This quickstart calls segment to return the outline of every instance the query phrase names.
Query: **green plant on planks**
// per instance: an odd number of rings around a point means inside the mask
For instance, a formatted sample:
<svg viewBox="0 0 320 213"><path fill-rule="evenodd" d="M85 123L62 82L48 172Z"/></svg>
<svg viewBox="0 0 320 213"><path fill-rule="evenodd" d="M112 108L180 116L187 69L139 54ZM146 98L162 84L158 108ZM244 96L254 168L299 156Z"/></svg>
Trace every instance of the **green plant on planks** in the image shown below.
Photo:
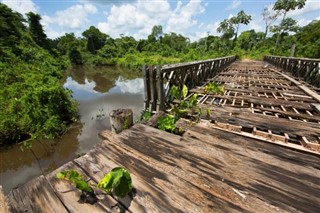
<svg viewBox="0 0 320 213"><path fill-rule="evenodd" d="M150 111L145 110L141 112L140 121L145 121L146 122L150 120L148 119L150 119L152 114L151 113Z"/></svg>
<svg viewBox="0 0 320 213"><path fill-rule="evenodd" d="M219 84L216 82L210 82L205 86L204 90L206 94L218 94L223 95L224 93L224 86Z"/></svg>
<svg viewBox="0 0 320 213"><path fill-rule="evenodd" d="M84 202L92 204L98 200L94 192L93 187L101 190L105 192L109 195L114 195L122 198L126 196L132 189L132 181L131 176L127 169L120 167L115 167L101 179L97 185L89 184L80 173L75 170L68 170L62 171L56 174L56 178L69 181L73 183L77 189L79 189L82 193L79 202Z"/></svg>

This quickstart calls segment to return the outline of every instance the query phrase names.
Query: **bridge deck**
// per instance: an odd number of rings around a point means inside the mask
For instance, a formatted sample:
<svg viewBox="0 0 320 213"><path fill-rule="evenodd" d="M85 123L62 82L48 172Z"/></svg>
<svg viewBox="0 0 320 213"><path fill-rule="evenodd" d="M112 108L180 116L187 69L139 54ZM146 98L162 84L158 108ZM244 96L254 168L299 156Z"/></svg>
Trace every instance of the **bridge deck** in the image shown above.
<svg viewBox="0 0 320 213"><path fill-rule="evenodd" d="M278 73L264 68L261 63L235 64L211 80L225 82L226 90L224 96L204 95L202 87L192 90L201 94L199 101L203 108L211 108L211 118L204 117L197 125L191 125L186 121L179 121L178 125L182 126L186 131L182 136L167 133L143 124L137 124L117 135L108 131L101 133L104 140L85 155L66 164L49 174L41 176L10 192L7 196L12 212L178 212L316 212L320 209L319 184L320 173L318 147L320 134L319 113L312 104L317 104L316 99L302 91L300 87L288 80ZM72 168L82 173L90 183L95 183L115 166L124 166L131 172L135 191L122 200L108 196L99 195L100 200L93 205L77 203L81 193L66 181L57 180L54 176L59 171ZM279 146L271 143L281 144L286 146Z"/></svg>
<svg viewBox="0 0 320 213"><path fill-rule="evenodd" d="M216 127L219 127L250 136L263 139L267 141L277 143L297 149L320 153L320 93L319 88L312 88L312 91L305 83L296 81L291 77L277 71L271 68L264 63L252 61L254 62L240 62L234 63L225 70L213 78L208 80L218 82L225 85L225 91L224 95L209 95L204 93L204 86L193 89L191 92L199 94L199 102L205 112L208 107L211 111L211 115L209 119L205 115L201 118L214 121Z"/></svg>

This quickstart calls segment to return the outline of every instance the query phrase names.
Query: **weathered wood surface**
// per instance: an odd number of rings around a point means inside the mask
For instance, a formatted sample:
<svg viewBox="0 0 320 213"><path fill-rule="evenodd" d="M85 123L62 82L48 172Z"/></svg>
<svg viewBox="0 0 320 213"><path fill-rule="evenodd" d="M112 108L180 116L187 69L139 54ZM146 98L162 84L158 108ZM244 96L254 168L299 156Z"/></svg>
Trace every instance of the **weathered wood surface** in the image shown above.
<svg viewBox="0 0 320 213"><path fill-rule="evenodd" d="M299 82L286 74L274 70L271 65L262 62L254 61L252 63L244 62L236 62L199 87L194 88L189 92L198 94L198 102L201 106L203 112L209 109L212 116L202 115L202 119L210 120L215 122L219 122L218 126L227 128L230 132L229 125L234 125L239 127L233 128L235 132L242 128L248 128L252 129L252 134L262 136L268 139L283 141L283 145L291 147L296 147L300 145L299 150L305 150L305 148L315 151L320 152L320 112L317 106L320 104L319 95L317 91L312 87L308 88L306 83ZM222 84L226 87L223 95L213 94L206 94L204 89L208 83L214 81Z"/></svg>
<svg viewBox="0 0 320 213"><path fill-rule="evenodd" d="M9 207L5 198L2 187L0 184L0 213L9 213Z"/></svg>
<svg viewBox="0 0 320 213"><path fill-rule="evenodd" d="M69 212L65 208L63 204L62 204L47 180L44 176L41 176L32 180L26 184L22 186L17 189L13 189L8 195L8 201L11 208L11 212L15 212L19 213L24 212L60 212L58 213Z"/></svg>
<svg viewBox="0 0 320 213"><path fill-rule="evenodd" d="M270 129L271 130L289 133L298 135L303 136L307 133L312 136L316 137L320 135L320 125L315 123L306 123L298 121L284 119L280 119L273 116L268 116L261 114L252 114L250 110L246 109L242 109L229 107L220 107L214 106L200 105L200 106L204 112L210 108L211 114L209 119L211 120L228 123L251 128L255 127L259 127L266 130ZM206 115L203 114L201 118L206 119Z"/></svg>
<svg viewBox="0 0 320 213"><path fill-rule="evenodd" d="M126 129L132 126L133 124L133 113L132 109L115 109L117 110L112 110L110 114L109 113L111 129L114 132L118 133L122 131L124 129Z"/></svg>
<svg viewBox="0 0 320 213"><path fill-rule="evenodd" d="M117 135L108 130L100 134L105 139L85 155L61 167L48 175L40 177L12 191L8 196L12 212L69 212L214 212L316 212L319 208L320 199L319 194L320 189L319 180L320 172L319 157L296 152L292 150L257 141L223 131L210 128L201 124L187 126L184 136L179 136L164 132L142 124L137 124ZM108 196L99 196L100 200L94 205L77 203L80 193L70 183L54 178L55 174L61 170L74 169L83 174L90 183L94 184L115 166L125 166L132 175L135 192L123 199L119 199Z"/></svg>
<svg viewBox="0 0 320 213"><path fill-rule="evenodd" d="M265 55L264 60L285 71L290 73L294 76L300 78L301 78L305 81L319 88L320 86L320 59L313 59L288 57L270 56L266 56Z"/></svg>

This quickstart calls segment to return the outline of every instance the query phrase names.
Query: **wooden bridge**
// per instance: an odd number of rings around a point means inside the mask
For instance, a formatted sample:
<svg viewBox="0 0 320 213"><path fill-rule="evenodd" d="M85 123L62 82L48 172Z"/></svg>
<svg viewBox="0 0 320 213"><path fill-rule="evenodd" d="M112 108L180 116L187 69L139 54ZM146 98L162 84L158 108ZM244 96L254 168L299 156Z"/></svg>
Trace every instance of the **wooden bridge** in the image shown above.
<svg viewBox="0 0 320 213"><path fill-rule="evenodd" d="M51 173L41 176L10 192L7 196L8 203L12 212L258 212L317 212L320 208L320 186L319 182L320 172L320 97L319 82L313 79L319 79L320 73L319 68L320 60L309 60L284 58L269 56L264 59L270 63L253 61L235 62L235 56L225 58L161 67L145 67L145 108L150 111L169 110L172 105L169 95L170 88L174 85L181 87L185 83L189 88L189 98L193 93L198 93L198 103L200 107L211 112L209 116L204 114L199 123L192 123L182 118L176 124L186 132L181 136L157 130L157 118L165 113L159 111L148 123L138 124L118 134L107 131L101 133L103 141L85 155L66 164ZM57 172L67 169L75 169L84 175L90 183L96 183L115 166L124 166L132 173L134 191L124 199L100 194L98 202L92 205L78 203L80 192L67 182L58 180L54 177ZM224 95L213 95L204 93L204 85L214 81L225 85ZM293 66L300 70L297 74Z"/></svg>

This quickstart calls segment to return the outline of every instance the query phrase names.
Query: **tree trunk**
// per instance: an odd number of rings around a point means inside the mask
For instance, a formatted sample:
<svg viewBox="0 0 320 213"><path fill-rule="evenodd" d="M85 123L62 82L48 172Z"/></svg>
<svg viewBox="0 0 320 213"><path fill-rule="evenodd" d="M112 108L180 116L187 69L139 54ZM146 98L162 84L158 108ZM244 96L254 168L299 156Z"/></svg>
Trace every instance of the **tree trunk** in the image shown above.
<svg viewBox="0 0 320 213"><path fill-rule="evenodd" d="M290 57L294 57L296 45L294 44L292 44L291 49Z"/></svg>
<svg viewBox="0 0 320 213"><path fill-rule="evenodd" d="M110 118L111 130L114 132L118 133L125 129L126 129L130 128L133 124L133 111L130 109L116 109L118 110L114 110L109 114Z"/></svg>
<svg viewBox="0 0 320 213"><path fill-rule="evenodd" d="M285 12L282 20L280 26L279 33L278 33L276 42L273 54L275 54L275 52L277 48L280 38L280 36L282 32L283 22L286 16L286 12Z"/></svg>
<svg viewBox="0 0 320 213"><path fill-rule="evenodd" d="M266 39L268 32L268 30L269 26L266 26L264 35L264 39Z"/></svg>

